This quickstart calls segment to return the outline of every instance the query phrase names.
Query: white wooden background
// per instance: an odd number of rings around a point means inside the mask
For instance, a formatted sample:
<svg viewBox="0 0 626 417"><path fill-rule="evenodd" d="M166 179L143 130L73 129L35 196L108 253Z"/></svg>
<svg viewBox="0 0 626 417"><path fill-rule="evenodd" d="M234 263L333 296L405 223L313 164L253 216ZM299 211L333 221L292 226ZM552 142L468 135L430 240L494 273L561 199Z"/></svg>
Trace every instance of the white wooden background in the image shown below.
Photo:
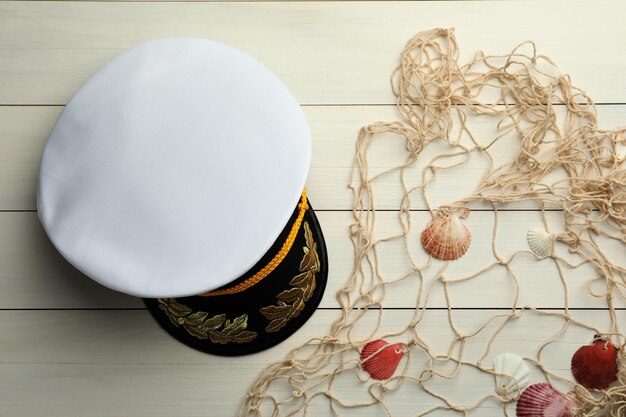
<svg viewBox="0 0 626 417"><path fill-rule="evenodd" d="M234 416L247 389L262 368L310 337L324 335L336 314L335 291L342 286L352 266L352 251L347 232L352 198L346 186L358 128L368 122L395 117L388 77L406 40L416 32L430 28L455 26L464 59L479 49L492 53L505 53L520 42L531 39L599 103L600 126L608 128L626 124L626 3L620 1L568 2L350 2L22 2L0 1L0 416L48 417L123 416ZM203 355L173 340L155 324L139 300L100 287L69 266L47 241L35 213L35 190L39 159L50 129L69 97L96 69L121 52L144 40L172 36L198 36L232 44L264 62L286 83L302 104L312 128L314 143L313 164L308 189L326 236L330 259L329 285L318 312L300 331L279 346L259 354L233 359ZM512 283L496 272L453 290L456 319L467 328L511 304ZM524 280L519 303L544 308L563 308L562 290L553 265L522 256L517 265ZM517 331L503 336L500 349L529 354L558 327L529 315L516 326ZM583 288L592 271L581 269L569 278L572 313L601 327L608 321L602 300L590 298ZM501 242L505 252L524 248L526 224L540 222L536 211L512 207L503 213ZM488 251L493 216L489 211L474 211L467 222L476 236L463 269L481 267L481 247ZM585 331L573 331L546 353L545 362L567 376L571 352L590 337ZM440 385L453 398L470 403L491 387L491 380L464 380ZM388 325L405 320L414 299L409 285L387 295ZM419 334L435 346L446 346L441 330L447 322L446 312L436 308L428 312ZM423 395L413 395L394 402L398 416L410 416L436 402ZM463 193L463 184L451 180L434 201ZM397 193L383 192L380 208L395 207ZM502 411L488 404L473 416L500 416ZM329 415L328 407L322 401L313 408L312 415ZM382 213L381 223L391 229L393 212ZM441 292L434 292L432 307L445 306ZM373 165L389 164L393 155L381 154ZM624 247L611 248L617 259L624 258ZM359 410L362 416L379 415L379 409Z"/></svg>

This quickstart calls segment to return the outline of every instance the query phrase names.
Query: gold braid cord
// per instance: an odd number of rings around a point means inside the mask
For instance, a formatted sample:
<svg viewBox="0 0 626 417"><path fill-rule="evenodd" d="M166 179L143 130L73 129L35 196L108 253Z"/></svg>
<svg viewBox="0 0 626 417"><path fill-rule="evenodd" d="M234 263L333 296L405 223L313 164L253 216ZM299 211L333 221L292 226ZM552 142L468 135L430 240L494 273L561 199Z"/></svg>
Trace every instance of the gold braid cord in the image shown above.
<svg viewBox="0 0 626 417"><path fill-rule="evenodd" d="M204 297L209 297L234 294L242 292L255 285L264 279L276 269L285 258L291 249L299 231L305 214L308 209L306 190L304 190L299 203L297 207L298 213L294 222L292 225L288 235L282 245L280 249L272 259L260 270L250 277L238 284L224 289L207 292L198 295Z"/></svg>
<svg viewBox="0 0 626 417"><path fill-rule="evenodd" d="M344 415L409 416L513 416L520 392L494 389L494 356L507 352L520 356L530 368L529 383L547 382L576 405L571 415L626 417L625 339L618 321L625 300L626 180L624 132L599 130L593 102L529 42L519 45L510 54L494 57L478 52L468 64L459 64L459 49L452 30L437 29L418 33L406 45L391 81L400 120L373 123L360 129L350 185L354 195L354 223L349 227L355 255L353 271L337 296L341 312L324 337L313 339L264 370L250 389L241 410L240 416ZM576 383L569 369L571 354L580 346L588 344L597 334L619 348L618 377L607 389L591 391ZM450 219L454 214L460 236L473 235L469 256L450 261L439 261L423 252L441 228L420 235L431 218ZM381 337L390 343L405 343L404 354L392 377L383 381L371 379L358 356L364 345ZM503 206L532 210L511 213L512 227L532 240L533 252L528 245L502 248ZM553 295L539 289L533 293L552 300L553 310L519 303L523 288L543 282L552 284ZM481 301L468 298L465 285L482 291L487 302L507 309L473 311L453 309L454 303L463 300L468 307ZM574 296L586 306L605 307L596 311L571 310L571 273L589 284ZM415 299L415 309L390 311L385 295L395 291L405 300ZM449 175L457 185L435 195L448 199L437 207L431 203L433 191ZM463 173L474 159L482 161L483 174L474 184ZM397 166L382 169L367 164L375 151L384 162L399 154ZM394 201L400 202L395 214L375 212ZM494 272L506 286L492 290ZM490 134L476 134L476 126L491 126ZM514 265L524 261L528 272L517 273ZM516 224L531 215L537 217L534 224ZM488 233L477 233L483 223L493 224ZM381 203L374 192L384 188L386 200ZM541 277L534 276L533 265L544 267ZM460 244L447 249L464 252L468 245ZM470 208L483 208L466 220ZM390 276L404 262L405 272ZM437 305L446 307L442 312L429 308ZM414 210L426 205L430 212ZM468 265L481 265L473 273Z"/></svg>

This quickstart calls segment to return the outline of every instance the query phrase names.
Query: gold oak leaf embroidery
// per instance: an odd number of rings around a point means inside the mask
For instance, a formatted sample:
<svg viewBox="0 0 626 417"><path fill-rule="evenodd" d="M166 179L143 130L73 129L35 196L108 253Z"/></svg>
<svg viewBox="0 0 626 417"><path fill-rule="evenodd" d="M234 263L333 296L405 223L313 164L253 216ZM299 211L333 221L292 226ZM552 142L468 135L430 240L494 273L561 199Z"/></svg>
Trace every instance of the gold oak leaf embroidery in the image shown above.
<svg viewBox="0 0 626 417"><path fill-rule="evenodd" d="M169 299L158 299L159 304L159 308L163 310L173 324L177 327L183 327L189 334L200 339L209 339L214 343L225 344L233 342L236 343L246 343L251 341L257 337L257 333L246 330L248 318L247 314L242 315L231 321L227 319L225 314L220 314L209 318L207 312L199 311L193 312L191 308L176 301L176 299Z"/></svg>
<svg viewBox="0 0 626 417"><path fill-rule="evenodd" d="M280 293L276 297L278 301L277 305L273 305L261 308L260 311L271 323L265 328L266 332L276 332L285 326L289 320L298 316L304 308L306 303L312 295L316 286L316 273L320 271L320 266L316 242L313 241L312 233L307 222L305 220L304 225L306 244L303 248L304 256L301 261L299 269L300 273L293 278L290 282L291 288Z"/></svg>

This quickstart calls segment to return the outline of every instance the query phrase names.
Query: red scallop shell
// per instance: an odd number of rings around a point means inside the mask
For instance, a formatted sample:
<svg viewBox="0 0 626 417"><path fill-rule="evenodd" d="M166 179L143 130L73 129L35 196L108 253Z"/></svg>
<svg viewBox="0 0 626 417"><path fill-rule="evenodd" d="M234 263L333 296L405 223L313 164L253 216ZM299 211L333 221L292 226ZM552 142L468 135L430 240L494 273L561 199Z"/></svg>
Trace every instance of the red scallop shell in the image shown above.
<svg viewBox="0 0 626 417"><path fill-rule="evenodd" d="M549 383L538 383L530 386L523 391L517 403L516 412L516 417L575 417L575 405L574 401L558 392Z"/></svg>
<svg viewBox="0 0 626 417"><path fill-rule="evenodd" d="M605 389L613 382L617 380L618 366L617 358L618 354L617 349L610 341L602 340L597 340L591 345L583 346L576 351L572 358L571 365L571 369L576 381L588 389Z"/></svg>
<svg viewBox="0 0 626 417"><path fill-rule="evenodd" d="M361 351L360 357L362 368L369 373L372 378L378 380L385 380L392 377L399 363L403 356L406 349L406 345L402 343L390 344L384 340L380 339L366 344Z"/></svg>

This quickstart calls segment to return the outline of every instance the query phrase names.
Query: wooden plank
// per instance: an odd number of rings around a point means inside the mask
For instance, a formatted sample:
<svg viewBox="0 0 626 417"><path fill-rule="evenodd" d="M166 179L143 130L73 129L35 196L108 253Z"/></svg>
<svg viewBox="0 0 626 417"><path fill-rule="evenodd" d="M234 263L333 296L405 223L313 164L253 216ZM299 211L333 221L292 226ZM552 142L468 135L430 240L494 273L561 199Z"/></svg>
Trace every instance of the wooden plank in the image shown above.
<svg viewBox="0 0 626 417"><path fill-rule="evenodd" d="M143 308L141 300L109 290L97 284L69 265L57 252L47 239L35 213L6 213L0 213L0 290L0 308ZM549 259L538 261L530 254L523 254L515 258L511 266L520 284L518 306L529 305L537 307L561 308L565 305L563 288L555 264ZM335 295L348 279L353 267L353 252L347 229L353 220L350 212L319 212L319 217L328 247L330 269L327 289L320 307L330 308L338 307ZM449 289L454 307L488 308L493 307L512 307L516 290L515 282L503 266L496 266L483 275L465 282L451 284ZM466 256L448 266L445 276L452 281L489 266L495 261L491 249L491 240L494 218L493 212L473 212L466 222L475 237ZM507 260L517 250L528 250L525 234L528 227L542 225L539 212L502 212L500 219L500 233L497 238L498 253ZM570 306L580 308L605 308L607 303L602 299L589 296L586 284L596 275L592 267L587 265L574 270L565 267ZM400 241L382 244L379 248L382 261L381 270L387 280L395 280L410 270ZM414 308L420 283L416 275L407 280L388 286L384 306ZM424 269L424 287L433 286L429 307L447 307L441 282L435 280L442 262L435 261L431 267ZM427 213L415 212L413 218L414 230L409 240L411 253L418 265L425 265L427 258L419 243L419 235L430 218ZM377 220L379 237L401 231L395 212L381 212ZM624 265L623 246L603 242L611 260ZM553 232L561 231L561 212L549 212L548 216ZM558 253L571 261L576 260L568 253L566 245L558 244ZM626 307L626 301L616 296L616 306ZM600 285L593 287L599 291Z"/></svg>
<svg viewBox="0 0 626 417"><path fill-rule="evenodd" d="M528 2L421 2L201 3L197 2L163 3L5 2L0 5L0 95L0 104L65 104L75 90L99 67L121 52L145 40L161 37L192 36L219 40L240 48L266 64L283 80L302 104L393 104L388 80L403 45L416 32L434 27L455 25L464 61L480 49L499 54L506 53L518 44L529 39L537 40L540 53L550 56L568 73L572 74L576 85L586 90L599 102L623 102L626 95L626 58L623 53L622 41L626 36L626 29L620 20L625 7L606 0L590 3ZM593 36L580 28L594 28Z"/></svg>
<svg viewBox="0 0 626 417"><path fill-rule="evenodd" d="M0 107L0 210L34 210L36 206L36 192L39 167L44 147L51 130L62 108L58 107Z"/></svg>
<svg viewBox="0 0 626 417"><path fill-rule="evenodd" d="M315 106L304 108L311 128L313 140L313 159L307 188L314 208L322 210L346 210L352 207L352 193L347 187L353 160L356 137L361 126L380 120L396 120L398 116L394 106ZM0 210L35 210L36 185L40 160L46 140L62 107L30 106L0 107L0 206ZM450 171L441 171L430 189L429 194L432 204L444 204L463 197L485 172L485 160L477 157L467 164ZM405 156L405 151L400 141L389 136L381 136L370 153L370 168L374 174L401 162ZM377 207L381 209L397 209L402 196L397 177L391 176L376 183ZM626 106L622 105L598 106L600 127L611 130L626 123ZM416 184L421 181L421 172L432 156L450 149L436 144L425 150L408 177ZM476 136L487 141L495 137L494 120L471 120ZM509 161L516 153L516 141L505 141L493 149L496 162ZM414 208L423 209L427 206L419 193L415 193ZM532 208L531 203L508 204L509 208Z"/></svg>
<svg viewBox="0 0 626 417"><path fill-rule="evenodd" d="M103 2L147 2L156 3L165 1L170 2L191 2L189 1L198 2L223 2L227 1L232 2L253 2L257 3L272 2L283 1L281 0L46 0L49 1L78 2L86 2L90 3ZM377 0L312 0L320 2L327 1L342 1L346 2L355 1L377 1ZM313 1L311 0L288 0L291 2L308 2ZM40 0L20 0L23 1L42 1ZM453 0L443 0L446 1L455 1ZM411 1L409 0L400 0L403 1ZM501 1L499 0L492 0L495 1ZM4 0L9 1L11 0Z"/></svg>
<svg viewBox="0 0 626 417"><path fill-rule="evenodd" d="M172 416L235 415L248 388L261 370L310 338L326 335L331 322L339 316L337 311L319 311L297 333L275 348L253 355L234 358L215 357L195 351L177 342L159 328L146 311L0 311L0 333L3 337L0 347L0 405L5 416L53 417ZM496 355L506 351L534 358L541 344L557 333L563 323L562 319L527 313L508 326L498 337L483 362L488 367ZM447 396L458 404L470 405L493 390L493 379L465 367L454 380L434 379L426 383L428 387ZM561 338L542 352L543 359L550 369L570 379L569 363L572 353L593 337L592 331L572 325ZM445 311L429 311L417 327L418 335L434 349L430 353L444 355L453 338ZM439 403L421 391L415 383L407 383L399 390L388 395L387 402L395 415L413 415ZM334 392L349 403L367 399L367 384L358 383L352 370L336 380ZM466 333L476 330L491 317L502 312L486 311L465 311L455 313L453 320L459 331ZM464 356L465 360L476 361L485 352L487 341L503 319L496 319L486 330L467 340ZM411 319L411 311L387 311L380 333L398 330ZM608 313L601 311L576 311L574 317L583 319L604 331L608 330ZM411 352L410 374L417 378L426 365L426 354L417 348ZM374 327L375 317L372 311L362 320L353 336L356 342ZM342 410L346 416L381 416L381 410L375 406L364 409ZM502 409L489 400L478 412L483 417L502 416ZM309 415L328 415L327 401L313 401ZM540 382L544 378L532 367L531 382ZM347 357L356 358L356 352L350 352ZM278 396L287 394L279 387ZM407 341L403 335L394 340Z"/></svg>

